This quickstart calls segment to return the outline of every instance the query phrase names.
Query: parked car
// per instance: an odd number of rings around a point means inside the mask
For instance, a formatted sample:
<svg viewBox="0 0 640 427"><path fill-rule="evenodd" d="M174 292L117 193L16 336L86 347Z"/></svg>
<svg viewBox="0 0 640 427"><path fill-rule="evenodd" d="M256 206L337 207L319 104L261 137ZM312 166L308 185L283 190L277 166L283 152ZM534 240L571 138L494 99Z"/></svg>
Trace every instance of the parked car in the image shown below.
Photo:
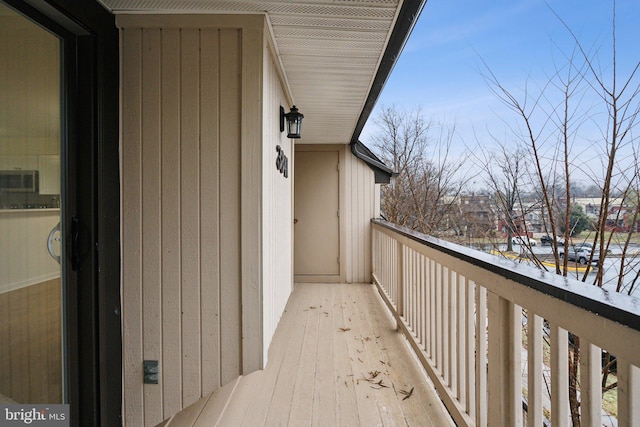
<svg viewBox="0 0 640 427"><path fill-rule="evenodd" d="M548 235L543 235L540 239L542 245L551 245L552 241L553 241L553 237ZM556 241L558 245L564 245L564 240L562 237L558 236L557 235L556 240Z"/></svg>
<svg viewBox="0 0 640 427"><path fill-rule="evenodd" d="M592 243L588 242L581 242L583 243L578 243L573 246L575 246L579 248L587 248L589 251L594 252L594 247ZM612 249L608 248L606 251L607 254L611 254L612 253ZM595 252L598 253L599 253L600 248L598 247Z"/></svg>
<svg viewBox="0 0 640 427"><path fill-rule="evenodd" d="M584 242L580 243L577 243L573 245L577 248L585 248L591 251L593 251L593 244L588 242Z"/></svg>
<svg viewBox="0 0 640 427"><path fill-rule="evenodd" d="M536 240L532 238L528 238L527 236L513 236L512 239L512 244L515 245L525 245L534 246L538 245Z"/></svg>
<svg viewBox="0 0 640 427"><path fill-rule="evenodd" d="M564 247L559 250L559 256L567 256L569 261L575 261L581 264L587 264L591 258L591 261L591 262L595 262L599 261L599 256L595 252L592 258L592 251L590 247L586 245L582 245L581 244L569 246L568 248Z"/></svg>

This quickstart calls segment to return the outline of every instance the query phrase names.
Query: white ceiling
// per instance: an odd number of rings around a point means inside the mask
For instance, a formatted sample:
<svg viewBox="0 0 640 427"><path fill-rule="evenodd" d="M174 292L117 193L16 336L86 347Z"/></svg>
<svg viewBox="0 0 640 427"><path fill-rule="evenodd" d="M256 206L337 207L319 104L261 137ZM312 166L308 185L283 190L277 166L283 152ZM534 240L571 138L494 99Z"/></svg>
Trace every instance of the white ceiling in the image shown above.
<svg viewBox="0 0 640 427"><path fill-rule="evenodd" d="M259 1L173 0L99 0L114 13L266 13L272 25L276 43L295 104L304 115L301 143L349 143L362 111L399 10L402 0L266 0Z"/></svg>

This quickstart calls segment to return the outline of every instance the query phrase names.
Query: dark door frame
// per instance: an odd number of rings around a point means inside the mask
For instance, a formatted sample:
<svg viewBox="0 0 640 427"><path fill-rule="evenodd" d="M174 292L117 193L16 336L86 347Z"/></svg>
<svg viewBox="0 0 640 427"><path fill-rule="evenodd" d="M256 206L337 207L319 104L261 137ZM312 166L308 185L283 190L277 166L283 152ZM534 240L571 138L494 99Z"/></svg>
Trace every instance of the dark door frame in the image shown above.
<svg viewBox="0 0 640 427"><path fill-rule="evenodd" d="M67 198L64 205L62 222L66 245L66 261L63 267L68 287L63 297L67 317L66 342L67 364L66 368L67 398L70 404L71 424L75 426L122 425L122 350L120 304L119 95L119 40L114 17L95 1L79 0L2 0L63 39L62 59L63 137L61 164L68 173L61 180Z"/></svg>

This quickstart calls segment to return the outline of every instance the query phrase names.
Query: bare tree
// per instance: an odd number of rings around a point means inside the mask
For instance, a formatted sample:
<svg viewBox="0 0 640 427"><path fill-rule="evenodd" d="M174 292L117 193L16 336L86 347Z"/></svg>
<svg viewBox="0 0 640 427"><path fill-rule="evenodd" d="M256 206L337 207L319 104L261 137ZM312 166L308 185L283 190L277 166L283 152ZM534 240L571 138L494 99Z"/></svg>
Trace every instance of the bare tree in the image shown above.
<svg viewBox="0 0 640 427"><path fill-rule="evenodd" d="M460 213L455 200L460 191L463 181L457 173L459 168L450 158L450 154L455 128L446 128L425 120L420 110L404 111L393 107L383 107L376 121L378 132L375 137L375 146L382 160L393 168L397 175L390 184L383 187L381 193L381 209L386 219L397 224L431 235L441 236L454 228Z"/></svg>
<svg viewBox="0 0 640 427"><path fill-rule="evenodd" d="M481 148L472 157L477 166L483 171L486 184L494 196L496 208L506 227L506 237L507 251L513 251L512 237L519 235L523 226L526 232L526 222L524 218L526 210L521 197L527 175L528 151L522 147L511 147L507 144L498 142L495 150L491 151ZM528 239L521 239L521 243L531 249Z"/></svg>
<svg viewBox="0 0 640 427"><path fill-rule="evenodd" d="M634 133L640 108L640 80L638 76L639 60L623 78L619 75L616 40L616 4L613 0L611 51L611 57L607 67L601 68L597 49L588 50L561 17L552 11L574 40L576 48L563 59L567 61L556 69L541 86L527 84L520 92L506 87L486 64L485 78L492 90L517 116L518 124L511 127L515 138L528 148L546 220L545 228L553 234L553 251L557 273L567 275L569 270L568 257L560 259L556 242L557 233L562 229L571 230L572 179L579 173L591 177L600 190L600 202L591 239L594 250L580 279L601 287L607 284L605 278L606 264L613 242L622 249L622 254L615 280L615 291L630 291L636 286L638 263L627 249L638 218L637 196L640 164L634 150L638 140ZM573 426L580 426L579 403L577 384L580 346L579 338L575 336L570 355L570 404ZM590 143L590 151L601 160L601 170L585 162L579 162L580 154L577 145L588 138ZM626 238L615 232L625 205L631 205L630 214L631 227L626 230ZM589 137L586 128L598 130L594 136ZM567 246L571 243L570 232L564 235ZM613 197L620 197L622 202L613 203ZM608 375L608 363L604 368L604 378ZM612 388L603 384L603 392ZM614 242L618 237L623 243Z"/></svg>

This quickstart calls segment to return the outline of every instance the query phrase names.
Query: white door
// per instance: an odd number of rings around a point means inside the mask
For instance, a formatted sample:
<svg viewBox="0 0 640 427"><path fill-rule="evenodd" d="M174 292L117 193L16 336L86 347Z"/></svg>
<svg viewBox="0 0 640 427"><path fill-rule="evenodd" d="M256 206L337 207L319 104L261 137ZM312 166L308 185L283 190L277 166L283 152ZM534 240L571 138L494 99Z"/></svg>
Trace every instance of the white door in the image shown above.
<svg viewBox="0 0 640 427"><path fill-rule="evenodd" d="M339 251L339 190L338 151L298 151L295 156L294 229L294 272L296 281L338 282L340 276Z"/></svg>

